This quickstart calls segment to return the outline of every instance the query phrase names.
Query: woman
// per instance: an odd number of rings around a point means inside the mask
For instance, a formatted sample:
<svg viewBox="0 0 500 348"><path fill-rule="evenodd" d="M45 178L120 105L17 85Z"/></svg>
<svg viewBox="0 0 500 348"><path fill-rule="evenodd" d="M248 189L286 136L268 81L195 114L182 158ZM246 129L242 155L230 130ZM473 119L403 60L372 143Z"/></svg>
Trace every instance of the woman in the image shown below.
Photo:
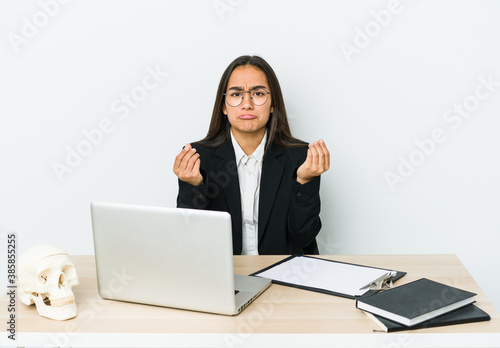
<svg viewBox="0 0 500 348"><path fill-rule="evenodd" d="M207 136L199 142L187 144L175 159L174 172L179 179L178 207L225 211L231 213L233 237L233 254L319 254L315 238L321 229L319 188L321 174L329 168L329 153L324 141L320 140L309 145L291 136L281 89L275 73L265 60L257 56L240 56L227 67L221 78Z"/></svg>

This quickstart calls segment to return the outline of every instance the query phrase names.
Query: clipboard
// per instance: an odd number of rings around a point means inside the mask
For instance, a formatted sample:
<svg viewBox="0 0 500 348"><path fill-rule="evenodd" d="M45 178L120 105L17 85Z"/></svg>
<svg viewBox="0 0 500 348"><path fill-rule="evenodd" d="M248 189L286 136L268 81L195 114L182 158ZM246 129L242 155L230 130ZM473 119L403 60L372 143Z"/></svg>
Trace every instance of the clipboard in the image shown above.
<svg viewBox="0 0 500 348"><path fill-rule="evenodd" d="M292 255L265 268L251 274L251 276L258 276L272 279L273 283L316 292L353 299L358 299L363 297L372 295L380 290L362 289L368 283L373 282L383 274L389 272L393 272L391 277L393 282L404 276L406 272L391 270L368 266L324 259L316 257L297 255ZM354 288L359 286L359 290ZM345 277L341 280L339 277Z"/></svg>

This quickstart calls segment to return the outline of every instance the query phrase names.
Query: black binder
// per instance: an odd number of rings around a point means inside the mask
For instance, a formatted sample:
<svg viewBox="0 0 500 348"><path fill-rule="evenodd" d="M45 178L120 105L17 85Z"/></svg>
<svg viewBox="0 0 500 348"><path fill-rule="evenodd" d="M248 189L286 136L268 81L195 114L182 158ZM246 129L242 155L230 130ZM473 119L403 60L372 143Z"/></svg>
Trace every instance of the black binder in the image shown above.
<svg viewBox="0 0 500 348"><path fill-rule="evenodd" d="M472 304L461 308L413 326L408 326L400 324L368 312L363 312L370 318L385 332L394 332L408 330L421 329L442 326L462 324L475 322L488 321L491 319L488 314L479 308Z"/></svg>

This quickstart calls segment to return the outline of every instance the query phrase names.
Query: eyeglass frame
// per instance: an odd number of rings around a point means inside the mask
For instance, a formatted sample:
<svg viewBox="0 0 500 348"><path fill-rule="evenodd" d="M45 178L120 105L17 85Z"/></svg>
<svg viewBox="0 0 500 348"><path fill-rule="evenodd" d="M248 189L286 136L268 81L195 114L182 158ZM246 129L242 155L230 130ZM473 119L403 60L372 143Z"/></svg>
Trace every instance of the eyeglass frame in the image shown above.
<svg viewBox="0 0 500 348"><path fill-rule="evenodd" d="M253 89L249 91L245 91L239 90L237 91L243 94L242 95L240 103L234 106L228 103L227 98L227 93L223 93L223 94L225 101L229 106L233 107L237 107L241 105L244 99L244 93L252 93L250 92L261 89L265 90L267 94L267 97L265 102L259 105L254 102L252 97L251 94L250 95L250 99L253 105L256 106L261 106L265 104L269 98L268 95L272 93L265 88L261 87L262 88L253 88Z"/></svg>

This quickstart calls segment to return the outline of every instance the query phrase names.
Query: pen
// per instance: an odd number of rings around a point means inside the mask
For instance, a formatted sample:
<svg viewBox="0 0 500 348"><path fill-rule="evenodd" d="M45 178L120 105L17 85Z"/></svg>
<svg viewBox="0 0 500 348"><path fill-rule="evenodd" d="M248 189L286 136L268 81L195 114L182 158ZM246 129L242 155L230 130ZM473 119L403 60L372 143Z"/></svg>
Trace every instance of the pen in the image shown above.
<svg viewBox="0 0 500 348"><path fill-rule="evenodd" d="M384 274L373 281L362 287L358 290L362 290L369 287L373 284L383 280L386 280L392 277L393 275L393 273L391 272Z"/></svg>

